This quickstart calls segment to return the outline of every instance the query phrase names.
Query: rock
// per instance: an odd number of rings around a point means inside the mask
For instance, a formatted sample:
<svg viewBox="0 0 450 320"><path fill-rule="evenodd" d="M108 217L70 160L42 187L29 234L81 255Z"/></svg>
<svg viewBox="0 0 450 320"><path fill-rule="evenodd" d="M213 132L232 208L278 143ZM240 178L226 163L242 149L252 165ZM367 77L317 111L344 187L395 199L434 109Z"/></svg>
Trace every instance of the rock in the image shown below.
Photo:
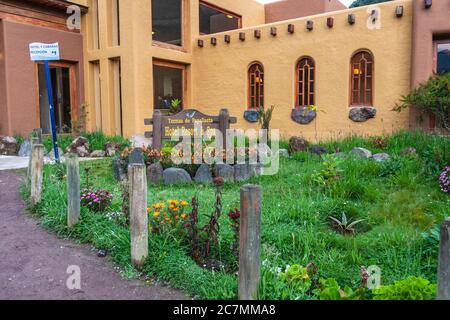
<svg viewBox="0 0 450 320"><path fill-rule="evenodd" d="M305 125L306 125L312 122L317 116L317 112L313 110L309 110L309 108L302 107L298 107L298 108L293 109L291 115L292 120L300 124Z"/></svg>
<svg viewBox="0 0 450 320"><path fill-rule="evenodd" d="M87 157L90 155L89 148L89 141L84 137L79 136L66 148L66 153L72 153L76 154L80 157Z"/></svg>
<svg viewBox="0 0 450 320"><path fill-rule="evenodd" d="M192 180L189 174L186 170L179 168L171 168L164 170L163 175L164 183L168 185L170 185L188 183L192 182Z"/></svg>
<svg viewBox="0 0 450 320"><path fill-rule="evenodd" d="M272 151L270 147L267 144L263 143L259 143L257 148L258 150L258 161L262 163L265 163L266 160L264 159L270 159L272 156Z"/></svg>
<svg viewBox="0 0 450 320"><path fill-rule="evenodd" d="M289 142L289 151L291 154L297 152L303 152L308 150L309 144L306 140L300 137L292 137Z"/></svg>
<svg viewBox="0 0 450 320"><path fill-rule="evenodd" d="M249 180L252 176L256 175L254 173L254 168L249 164L236 164L234 167L234 177L235 181L240 182Z"/></svg>
<svg viewBox="0 0 450 320"><path fill-rule="evenodd" d="M357 155L364 158L372 158L372 152L364 148L360 148L359 147L355 148L349 153Z"/></svg>
<svg viewBox="0 0 450 320"><path fill-rule="evenodd" d="M125 170L125 165L124 161L119 158L115 158L112 163L113 171L116 180L120 181L124 181L128 179L127 174Z"/></svg>
<svg viewBox="0 0 450 320"><path fill-rule="evenodd" d="M324 155L322 154L327 154L328 152L326 148L322 146L318 145L314 145L309 149L310 153L320 156Z"/></svg>
<svg viewBox="0 0 450 320"><path fill-rule="evenodd" d="M234 180L234 170L232 166L227 164L216 164L215 172L215 176L217 177L221 177L223 178L225 182L233 182Z"/></svg>
<svg viewBox="0 0 450 320"><path fill-rule="evenodd" d="M259 121L259 112L255 110L246 110L244 113L244 119L249 122L251 123L255 123Z"/></svg>
<svg viewBox="0 0 450 320"><path fill-rule="evenodd" d="M415 148L409 147L404 149L403 148L400 152L401 157L402 156L415 155L417 154L417 150Z"/></svg>
<svg viewBox="0 0 450 320"><path fill-rule="evenodd" d="M31 144L29 140L26 140L21 144L18 154L19 157L29 157L31 154Z"/></svg>
<svg viewBox="0 0 450 320"><path fill-rule="evenodd" d="M12 156L16 156L19 150L19 145L17 141L14 137L8 136L3 136L5 137L0 137L0 155Z"/></svg>
<svg viewBox="0 0 450 320"><path fill-rule="evenodd" d="M278 152L279 156L282 157L289 158L289 153L287 149L280 149Z"/></svg>
<svg viewBox="0 0 450 320"><path fill-rule="evenodd" d="M375 108L371 107L355 107L350 109L349 116L350 119L355 122L365 122L368 120L376 117L377 111Z"/></svg>
<svg viewBox="0 0 450 320"><path fill-rule="evenodd" d="M131 164L144 164L144 160L141 148L134 148L130 155L129 154L128 163Z"/></svg>
<svg viewBox="0 0 450 320"><path fill-rule="evenodd" d="M101 150L95 150L97 151L93 151L90 155L91 158L101 158L105 157L106 153L105 151Z"/></svg>
<svg viewBox="0 0 450 320"><path fill-rule="evenodd" d="M110 142L106 143L104 148L105 152L105 155L108 157L112 157L116 156L116 155L120 150L120 144L113 142Z"/></svg>
<svg viewBox="0 0 450 320"><path fill-rule="evenodd" d="M381 153L373 155L373 157L372 157L375 161L380 162L386 161L390 160L390 158L389 154L385 153Z"/></svg>
<svg viewBox="0 0 450 320"><path fill-rule="evenodd" d="M210 166L206 164L202 164L197 171L195 176L194 180L199 183L206 183L204 184L212 183L213 181L212 173L211 170Z"/></svg>
<svg viewBox="0 0 450 320"><path fill-rule="evenodd" d="M149 184L156 185L160 185L163 181L163 174L164 170L162 164L159 162L152 164L147 168L147 181Z"/></svg>
<svg viewBox="0 0 450 320"><path fill-rule="evenodd" d="M52 160L56 159L55 158L54 148L52 146L52 148L48 154L48 157ZM58 151L60 159L62 157L64 153L62 149L58 147Z"/></svg>
<svg viewBox="0 0 450 320"><path fill-rule="evenodd" d="M107 250L103 249L99 249L97 255L98 257L103 258L107 256L108 252Z"/></svg>

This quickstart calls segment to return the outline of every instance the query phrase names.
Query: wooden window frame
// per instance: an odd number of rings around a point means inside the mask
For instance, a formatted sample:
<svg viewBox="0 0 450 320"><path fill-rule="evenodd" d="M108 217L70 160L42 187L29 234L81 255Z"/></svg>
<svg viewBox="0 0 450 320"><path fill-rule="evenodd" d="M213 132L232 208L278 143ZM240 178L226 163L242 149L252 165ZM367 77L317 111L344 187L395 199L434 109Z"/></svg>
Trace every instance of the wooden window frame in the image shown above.
<svg viewBox="0 0 450 320"><path fill-rule="evenodd" d="M350 60L350 82L349 103L350 107L372 107L375 98L374 94L375 90L375 59L373 54L370 50L366 49L360 49L353 53ZM359 75L359 86L358 93L359 97L357 103L354 103L353 97L353 93L355 90L353 85L355 77L354 70L354 63L353 61L356 56L361 53L365 53L370 55L371 60L370 62L372 70L371 76L367 76L367 67L368 63L366 63L365 74L363 79L364 85L364 98L361 102L360 91L361 85L361 81L362 77ZM372 79L372 84L369 90L367 88L367 81L368 77ZM368 91L372 92L371 93L371 101L366 101L366 95Z"/></svg>
<svg viewBox="0 0 450 320"><path fill-rule="evenodd" d="M77 122L78 118L78 87L77 82L76 63L72 63L60 61L49 61L50 68L55 67L65 68L69 69L70 100L71 106L71 123L72 125ZM40 109L39 70L39 65L44 65L44 62L35 62L36 102L36 108L37 122L39 127L41 127ZM53 102L54 106L56 103L54 100ZM70 131L73 132L73 126Z"/></svg>
<svg viewBox="0 0 450 320"><path fill-rule="evenodd" d="M248 98L247 109L250 110L258 110L261 106L261 99L262 101L262 106L264 109L265 105L265 76L264 65L260 62L256 61L251 63L247 69L247 79L248 95L247 93ZM255 82L255 95L252 95L252 76L255 74L251 72L251 70L254 66L258 66L260 67L262 72L261 71L260 77L260 79L262 74L262 85L260 84L257 86ZM255 98L258 105L259 106L253 106L252 103L252 98ZM256 88L259 87L259 95L256 95Z"/></svg>
<svg viewBox="0 0 450 320"><path fill-rule="evenodd" d="M316 93L315 95L316 88L315 83L316 85L316 65L315 61L312 57L308 56L304 56L297 60L295 71L295 79L296 79L295 83L296 87L295 90L296 94L295 99L295 107L299 108L304 107L308 107L315 104L316 100ZM305 60L310 64L309 69L308 75L308 79L306 79L305 74L305 70L302 68L300 68L300 64ZM305 97L305 92L300 93L299 88L300 84L304 85L305 79L308 83L306 94L307 97ZM303 80L300 80L300 70L303 69ZM315 89L311 90L311 84L314 84L314 88ZM311 69L314 76L315 77L311 77ZM312 96L312 104L311 101L311 94ZM302 96L302 98L299 97Z"/></svg>
<svg viewBox="0 0 450 320"><path fill-rule="evenodd" d="M200 0L199 3L199 8L200 10L200 5L204 5L205 6L223 13L223 14L230 15L238 19L238 28L233 30L237 30L242 28L242 15L240 15L229 10L225 9L222 8L218 6L207 2L202 0ZM200 33L200 35L208 35L206 34ZM230 30L228 31L233 31L231 30Z"/></svg>
<svg viewBox="0 0 450 320"><path fill-rule="evenodd" d="M169 68L178 69L182 70L182 106L181 104L182 109L185 109L188 104L187 105L188 93L188 65L164 60L157 59L153 59L152 67L156 66ZM155 88L154 87L153 89L152 98L153 104L154 104L154 92ZM153 110L160 110L154 105L153 105Z"/></svg>
<svg viewBox="0 0 450 320"><path fill-rule="evenodd" d="M161 41L153 40L153 34L152 35L152 45L163 49L167 49L179 51L186 52L188 51L187 40L188 30L189 32L188 10L189 6L188 5L187 0L180 0L181 2L181 44L180 46L167 43ZM153 27L153 11L152 14L152 20L151 22ZM152 32L153 33L153 29Z"/></svg>
<svg viewBox="0 0 450 320"><path fill-rule="evenodd" d="M433 68L432 72L433 76L437 75L438 55L438 45L441 44L450 44L450 36L446 39L433 40ZM430 113L429 118L429 129L434 130L438 129L437 128L437 120L434 114Z"/></svg>

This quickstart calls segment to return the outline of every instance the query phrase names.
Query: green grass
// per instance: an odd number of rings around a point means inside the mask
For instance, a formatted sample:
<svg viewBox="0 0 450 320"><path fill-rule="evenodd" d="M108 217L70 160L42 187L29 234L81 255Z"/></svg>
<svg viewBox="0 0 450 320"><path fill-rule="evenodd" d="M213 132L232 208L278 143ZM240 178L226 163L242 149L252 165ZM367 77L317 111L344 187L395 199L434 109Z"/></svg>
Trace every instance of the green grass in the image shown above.
<svg viewBox="0 0 450 320"><path fill-rule="evenodd" d="M274 176L255 177L250 181L263 187L262 245L261 258L263 265L260 299L308 299L312 297L281 286L278 276L269 271L278 267L284 269L286 265L315 263L319 267L320 277L334 277L342 286L347 285L356 288L360 280L359 274L361 266L378 265L382 271L382 285L417 275L436 283L437 255L436 227L449 213L450 197L440 191L437 177L440 170L450 163L449 138L402 132L389 137L387 150L377 150L368 140L358 137L323 143L331 152L335 146L346 152L357 146L364 146L376 152L385 151L395 158L388 164L378 164L371 160L349 157L340 164L341 178L327 187L318 186L310 177L322 169L322 161L319 157L306 154L297 154L290 159L281 159L280 172ZM42 224L60 235L108 249L113 260L122 267L124 275L132 276L138 274L130 263L129 230L102 215L90 213L83 209L81 222L73 231L66 230L65 223L66 188L64 181L59 181L55 174L55 168L46 166L45 171L45 183L42 203L31 210L42 219ZM195 298L212 299L232 299L237 297L237 275L201 269L187 254L187 249L168 236L151 235L149 242L150 256L142 271L168 281L172 287L182 289ZM148 187L148 204L171 199L189 200L198 195L202 220L213 210L215 192L211 186ZM220 259L233 264L229 250L233 237L226 215L230 209L239 207L239 183L229 183L223 189L223 214L220 220ZM84 182L84 166L94 167L92 181L95 186L108 189L115 195L111 211L119 211L121 203L120 190L112 175L110 159L81 165L82 182ZM341 217L343 212L352 219L365 219L355 236L342 236L330 228L330 216ZM399 157L399 152L406 147L415 147L418 152L418 157Z"/></svg>

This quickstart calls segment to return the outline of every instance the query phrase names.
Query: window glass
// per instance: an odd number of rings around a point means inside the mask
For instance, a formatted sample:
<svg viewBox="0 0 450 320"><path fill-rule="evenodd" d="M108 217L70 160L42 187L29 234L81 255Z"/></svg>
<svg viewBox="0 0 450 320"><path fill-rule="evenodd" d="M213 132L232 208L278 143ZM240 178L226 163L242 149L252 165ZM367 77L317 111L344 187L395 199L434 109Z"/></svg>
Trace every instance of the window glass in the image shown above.
<svg viewBox="0 0 450 320"><path fill-rule="evenodd" d="M154 65L154 105L155 109L170 109L173 100L179 99L183 103L182 99L183 97L183 69L173 68Z"/></svg>
<svg viewBox="0 0 450 320"><path fill-rule="evenodd" d="M240 26L240 17L234 14L227 12L224 10L218 9L204 3L200 3L200 8L199 12L200 20L200 34L209 34L222 32L230 30L238 29Z"/></svg>
<svg viewBox="0 0 450 320"><path fill-rule="evenodd" d="M367 51L359 51L352 57L351 64L351 81L352 85L351 90L351 106L371 106L373 102L373 75L374 61L373 57L371 53Z"/></svg>
<svg viewBox="0 0 450 320"><path fill-rule="evenodd" d="M437 45L437 55L438 53L437 62L437 72L438 74L442 74L450 72L450 41L447 43L441 43Z"/></svg>
<svg viewBox="0 0 450 320"><path fill-rule="evenodd" d="M152 30L153 40L179 46L182 46L182 0L152 0Z"/></svg>
<svg viewBox="0 0 450 320"><path fill-rule="evenodd" d="M248 72L249 91L249 95L248 108L251 109L255 109L264 108L264 69L262 65L258 63L254 63L256 64L251 65Z"/></svg>
<svg viewBox="0 0 450 320"><path fill-rule="evenodd" d="M315 104L314 86L315 74L315 64L313 59L309 57L301 58L298 63L296 72L297 76L297 86L298 90L296 96L296 105L302 107L307 107Z"/></svg>

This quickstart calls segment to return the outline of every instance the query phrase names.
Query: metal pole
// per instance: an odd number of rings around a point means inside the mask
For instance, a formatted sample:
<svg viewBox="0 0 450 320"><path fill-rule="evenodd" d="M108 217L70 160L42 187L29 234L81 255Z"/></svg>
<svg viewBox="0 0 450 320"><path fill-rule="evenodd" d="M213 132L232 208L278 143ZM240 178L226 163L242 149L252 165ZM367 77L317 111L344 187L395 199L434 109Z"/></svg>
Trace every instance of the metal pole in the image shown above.
<svg viewBox="0 0 450 320"><path fill-rule="evenodd" d="M50 69L48 61L44 61L47 90L49 106L52 131L53 145L55 157L55 160L59 165L60 161L58 147L55 116L53 100L52 84L51 82Z"/></svg>

